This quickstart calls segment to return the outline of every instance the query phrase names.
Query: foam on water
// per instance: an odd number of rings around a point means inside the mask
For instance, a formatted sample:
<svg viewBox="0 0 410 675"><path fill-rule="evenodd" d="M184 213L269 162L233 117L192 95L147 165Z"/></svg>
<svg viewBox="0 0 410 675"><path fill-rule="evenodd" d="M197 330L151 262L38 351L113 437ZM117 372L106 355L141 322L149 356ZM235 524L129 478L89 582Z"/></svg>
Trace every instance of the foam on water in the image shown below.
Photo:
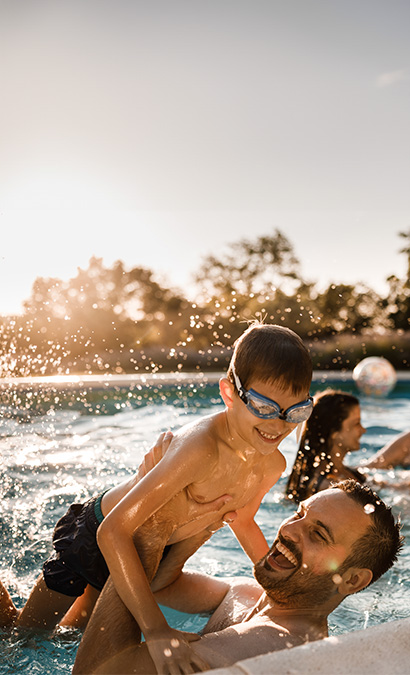
<svg viewBox="0 0 410 675"><path fill-rule="evenodd" d="M2 543L0 557L0 575L18 606L22 606L51 548L51 535L55 523L73 501L81 501L115 484L134 471L159 432L180 426L222 408L216 385L199 387L165 387L154 397L151 391L138 389L138 398L126 388L77 393L59 397L57 406L32 395L32 407L3 405L0 426L0 534ZM398 564L379 581L361 593L346 600L330 617L331 632L335 634L409 616L410 583L407 572L410 562L410 545L408 544ZM64 629L50 639L39 635L1 633L0 660L0 675L19 673L50 675L70 673L80 637L79 631ZM373 399L361 396L362 419L369 432L362 438L362 450L349 458L352 465L369 457L395 435L410 428L410 384L400 383L388 399ZM215 534L187 563L187 567L218 576L251 575L251 565L228 527ZM379 492L393 507L395 514L401 514L404 534L409 534L410 504L410 470L383 472L384 487ZM292 512L292 505L282 497L287 476L283 476L266 497L257 515L257 520L268 540L272 540L282 520ZM170 623L184 630L199 630L205 622L205 618L164 610ZM281 446L290 471L296 451L296 437L293 433ZM354 386L344 383L343 389L354 391ZM403 481L403 488L391 487Z"/></svg>

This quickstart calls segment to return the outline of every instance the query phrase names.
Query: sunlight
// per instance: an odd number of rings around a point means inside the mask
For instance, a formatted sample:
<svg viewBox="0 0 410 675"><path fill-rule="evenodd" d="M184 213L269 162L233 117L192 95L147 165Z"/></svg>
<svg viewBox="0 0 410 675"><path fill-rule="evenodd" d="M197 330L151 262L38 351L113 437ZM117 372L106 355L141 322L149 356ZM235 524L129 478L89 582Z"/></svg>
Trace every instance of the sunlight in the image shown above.
<svg viewBox="0 0 410 675"><path fill-rule="evenodd" d="M7 211L32 209L39 210L69 210L92 209L101 210L118 208L119 200L119 195L114 193L111 187L96 179L94 174L86 169L71 171L53 170L49 164L46 168L36 167L31 167L19 175L18 180L10 181L4 192L6 196L2 207ZM39 213L33 213L35 217Z"/></svg>

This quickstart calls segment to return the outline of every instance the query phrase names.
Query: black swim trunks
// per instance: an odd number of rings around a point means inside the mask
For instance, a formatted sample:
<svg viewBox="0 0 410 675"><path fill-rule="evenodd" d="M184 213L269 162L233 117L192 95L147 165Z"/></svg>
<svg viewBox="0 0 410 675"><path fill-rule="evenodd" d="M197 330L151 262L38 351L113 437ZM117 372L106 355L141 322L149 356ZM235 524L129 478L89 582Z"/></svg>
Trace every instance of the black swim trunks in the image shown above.
<svg viewBox="0 0 410 675"><path fill-rule="evenodd" d="M78 597L83 594L88 583L98 590L102 589L109 575L109 571L96 540L96 532L103 519L101 508L102 495L91 499L83 504L72 504L65 515L58 522L55 527L53 537L53 544L55 551L43 565L43 574L46 585L50 589L68 596Z"/></svg>

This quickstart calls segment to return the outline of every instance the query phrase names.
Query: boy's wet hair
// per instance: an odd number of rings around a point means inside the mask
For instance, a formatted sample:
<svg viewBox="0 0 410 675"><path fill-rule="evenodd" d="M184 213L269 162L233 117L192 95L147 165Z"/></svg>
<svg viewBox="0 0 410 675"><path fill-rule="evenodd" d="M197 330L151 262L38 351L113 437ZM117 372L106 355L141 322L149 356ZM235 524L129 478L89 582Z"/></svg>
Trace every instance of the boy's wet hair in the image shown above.
<svg viewBox="0 0 410 675"><path fill-rule="evenodd" d="M283 326L254 322L236 341L234 345L234 351L227 374L232 383L234 382L232 374L232 363L244 389L249 388L251 381L269 382L274 383L284 390L290 389L294 395L301 393L306 394L309 390L312 377L312 361L308 350L299 336L290 329Z"/></svg>
<svg viewBox="0 0 410 675"><path fill-rule="evenodd" d="M308 496L317 492L321 483L332 472L334 465L330 455L330 439L334 433L340 431L343 423L353 408L360 405L359 400L353 395L343 391L328 389L315 396L315 401L312 413L305 426L294 463L285 491L287 495L297 503L304 500ZM350 469L360 483L361 476L360 472ZM317 480L313 480L317 473Z"/></svg>
<svg viewBox="0 0 410 675"><path fill-rule="evenodd" d="M360 484L352 479L331 484L331 489L340 489L361 506L371 519L370 524L365 533L355 542L352 552L346 559L341 567L342 572L352 567L367 568L373 572L372 583L381 577L397 560L398 555L403 545L404 538L400 533L401 525L399 520L395 521L392 511L370 487Z"/></svg>

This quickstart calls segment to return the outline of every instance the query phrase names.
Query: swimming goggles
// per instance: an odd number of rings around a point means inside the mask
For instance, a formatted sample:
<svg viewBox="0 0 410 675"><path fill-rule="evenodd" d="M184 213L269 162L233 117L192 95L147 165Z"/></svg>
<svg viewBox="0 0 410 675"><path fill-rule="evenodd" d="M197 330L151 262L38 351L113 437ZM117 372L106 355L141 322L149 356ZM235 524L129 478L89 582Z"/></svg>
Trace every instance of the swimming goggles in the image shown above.
<svg viewBox="0 0 410 675"><path fill-rule="evenodd" d="M247 390L243 387L232 365L232 372L235 384L240 398L254 415L262 419L280 419L293 424L298 424L307 420L311 415L313 408L313 399L310 395L305 401L296 404L285 410L281 409L278 403L258 393L254 389Z"/></svg>

